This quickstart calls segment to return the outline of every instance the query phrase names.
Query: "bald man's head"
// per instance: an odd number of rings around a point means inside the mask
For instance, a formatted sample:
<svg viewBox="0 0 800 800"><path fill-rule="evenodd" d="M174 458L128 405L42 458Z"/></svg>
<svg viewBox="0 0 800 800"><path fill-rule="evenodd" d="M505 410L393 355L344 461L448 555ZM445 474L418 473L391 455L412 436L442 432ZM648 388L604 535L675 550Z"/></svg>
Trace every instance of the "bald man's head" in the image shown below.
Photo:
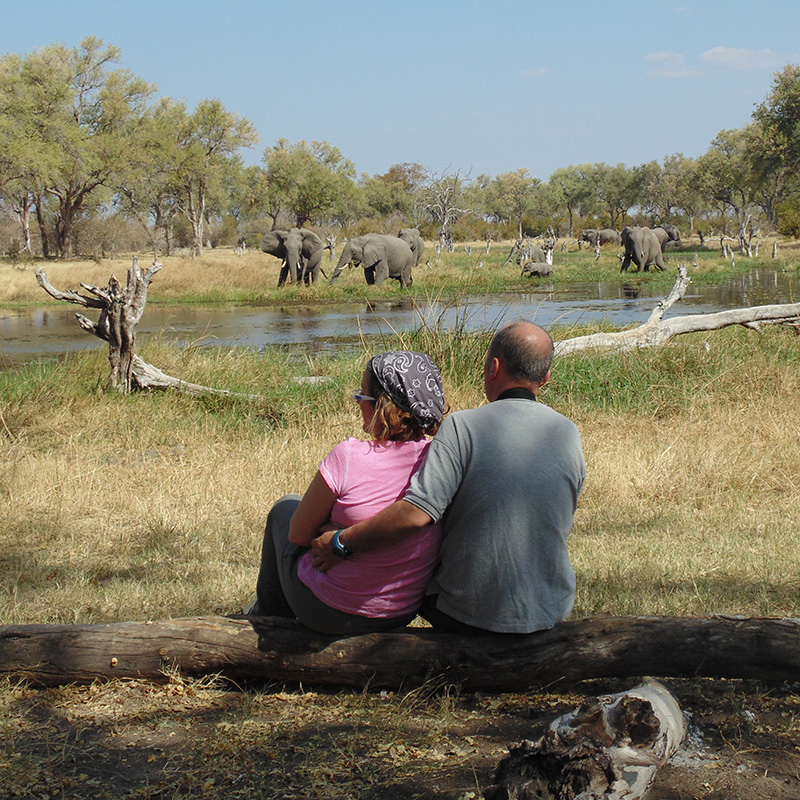
<svg viewBox="0 0 800 800"><path fill-rule="evenodd" d="M487 355L487 360L498 358L508 376L529 383L540 385L546 380L552 363L554 347L551 337L543 328L522 319L510 323L498 330L491 342Z"/></svg>

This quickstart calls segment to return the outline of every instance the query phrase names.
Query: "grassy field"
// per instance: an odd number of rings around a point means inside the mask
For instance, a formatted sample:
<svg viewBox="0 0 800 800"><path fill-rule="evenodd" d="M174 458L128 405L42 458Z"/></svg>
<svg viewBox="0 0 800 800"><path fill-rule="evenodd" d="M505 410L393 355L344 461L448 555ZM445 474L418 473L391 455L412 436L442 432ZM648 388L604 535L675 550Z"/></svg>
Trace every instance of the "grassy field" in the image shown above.
<svg viewBox="0 0 800 800"><path fill-rule="evenodd" d="M358 413L348 398L371 351L333 358L293 358L275 349L262 355L211 349L178 349L156 342L140 353L148 362L186 380L258 395L258 399L190 398L175 394L115 395L106 388L107 362L102 350L0 371L0 617L5 623L94 622L234 613L252 598L264 519L270 504L286 491L304 491L321 457L341 438L359 434ZM728 614L796 616L800 574L800 341L792 329L738 330L685 336L660 350L622 355L577 354L559 360L541 399L576 420L583 438L589 472L570 543L578 578L576 617L603 614ZM491 697L436 685L390 692L315 692L304 686L231 687L218 680L188 682L173 674L165 686L128 682L44 691L0 685L0 781L11 798L170 798L291 797L476 798L509 741L529 735L532 725L581 700L581 693ZM153 284L150 301L276 299L277 266L254 253L241 259L216 253L199 262L168 263ZM434 327L382 343L429 351L441 366L453 410L481 403L480 364L490 332L445 334ZM702 716L702 699L713 699L729 757L745 748L773 705L771 693L734 682L676 682L683 703ZM106 283L111 270L123 275L127 260L107 264L47 264L49 279L60 288ZM0 302L46 301L28 266L0 267ZM465 268L453 253L440 271L421 269L413 290L448 293L460 285ZM800 716L783 705L771 726L771 746L791 752L799 745ZM340 287L290 287L280 295L298 299L367 291L354 270ZM611 251L597 263L583 251L563 271L616 274ZM497 264L485 283L466 281L464 288L518 285L518 269ZM732 267L716 253L702 253L698 274ZM651 797L676 800L688 797L663 784ZM369 292L394 296L401 292L394 282ZM738 798L733 790L717 795L694 787L695 796ZM671 285L674 275L633 277ZM742 709L760 716L745 730ZM788 247L781 266L797 270ZM308 375L325 376L323 383L298 383ZM552 330L557 340L577 331Z"/></svg>
<svg viewBox="0 0 800 800"><path fill-rule="evenodd" d="M345 270L334 287L322 279L315 286L277 286L280 260L254 249L238 257L229 249L207 250L205 256L195 259L182 255L159 258L164 268L154 277L147 303L222 303L297 304L405 297L448 296L523 290L537 284L537 279L521 277L518 265L505 263L514 242L495 242L487 254L485 242L462 245L438 259L429 244L414 275L414 286L406 293L394 279L379 287L366 287L361 267ZM800 267L800 242L781 240L778 259L772 260L772 239L765 240L756 259L737 258L734 265L722 256L718 242L709 241L704 249L696 238L686 241L684 249L666 253L667 272L626 273L626 282L645 282L668 291L674 280L674 268L683 263L691 268L694 283L717 283L755 269L784 269L795 273ZM44 269L55 288L80 290L80 283L105 287L112 272L123 281L131 262L130 256L99 261L43 261L0 262L0 306L52 302L37 284L33 273L38 266ZM598 260L591 249L578 250L574 240L562 242L554 253L554 280L564 284L577 281L611 281L619 279L619 248L604 247ZM322 268L330 276L334 265L325 253ZM153 258L141 256L141 267L150 266Z"/></svg>

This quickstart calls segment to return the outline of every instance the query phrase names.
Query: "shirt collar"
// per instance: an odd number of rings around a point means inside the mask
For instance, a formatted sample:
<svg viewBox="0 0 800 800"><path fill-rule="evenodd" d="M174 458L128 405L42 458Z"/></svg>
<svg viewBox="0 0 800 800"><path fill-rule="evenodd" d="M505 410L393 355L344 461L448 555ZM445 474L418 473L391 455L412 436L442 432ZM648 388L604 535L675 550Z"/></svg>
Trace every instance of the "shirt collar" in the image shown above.
<svg viewBox="0 0 800 800"><path fill-rule="evenodd" d="M536 395L528 389L523 387L513 387L502 392L495 400L512 399L524 399L536 402Z"/></svg>

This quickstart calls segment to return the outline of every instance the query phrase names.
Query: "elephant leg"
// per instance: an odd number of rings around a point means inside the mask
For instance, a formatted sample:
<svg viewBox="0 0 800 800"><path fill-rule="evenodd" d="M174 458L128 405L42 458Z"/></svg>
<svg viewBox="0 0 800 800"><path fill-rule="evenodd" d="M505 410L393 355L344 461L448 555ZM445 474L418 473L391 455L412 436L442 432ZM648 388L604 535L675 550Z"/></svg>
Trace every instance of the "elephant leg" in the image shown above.
<svg viewBox="0 0 800 800"><path fill-rule="evenodd" d="M388 277L389 279L389 270L388 265L383 261L379 261L375 268L375 284L379 286L383 284Z"/></svg>
<svg viewBox="0 0 800 800"><path fill-rule="evenodd" d="M320 270L322 251L313 255L306 264L304 279L306 283L315 283L318 279Z"/></svg>
<svg viewBox="0 0 800 800"><path fill-rule="evenodd" d="M287 263L284 261L281 266L278 283L278 288L284 285L286 281L289 271Z"/></svg>
<svg viewBox="0 0 800 800"><path fill-rule="evenodd" d="M627 272L631 262L631 256L629 253L625 253L621 266L621 272Z"/></svg>
<svg viewBox="0 0 800 800"><path fill-rule="evenodd" d="M405 269L401 271L399 279L401 288L405 289L411 287L413 282L412 274L411 273L411 269Z"/></svg>
<svg viewBox="0 0 800 800"><path fill-rule="evenodd" d="M376 284L375 273L375 267L365 267L364 270L365 279L367 284L372 285Z"/></svg>

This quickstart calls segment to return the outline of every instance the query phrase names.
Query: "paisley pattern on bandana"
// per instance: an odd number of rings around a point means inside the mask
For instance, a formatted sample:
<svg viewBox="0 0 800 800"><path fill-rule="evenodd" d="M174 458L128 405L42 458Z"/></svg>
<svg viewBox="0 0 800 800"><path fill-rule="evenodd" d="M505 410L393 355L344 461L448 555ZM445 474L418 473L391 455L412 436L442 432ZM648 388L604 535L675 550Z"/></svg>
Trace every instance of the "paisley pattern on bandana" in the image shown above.
<svg viewBox="0 0 800 800"><path fill-rule="evenodd" d="M378 381L397 406L411 413L424 428L442 420L445 406L441 376L434 362L425 354L409 351L392 351L373 356L368 365Z"/></svg>

